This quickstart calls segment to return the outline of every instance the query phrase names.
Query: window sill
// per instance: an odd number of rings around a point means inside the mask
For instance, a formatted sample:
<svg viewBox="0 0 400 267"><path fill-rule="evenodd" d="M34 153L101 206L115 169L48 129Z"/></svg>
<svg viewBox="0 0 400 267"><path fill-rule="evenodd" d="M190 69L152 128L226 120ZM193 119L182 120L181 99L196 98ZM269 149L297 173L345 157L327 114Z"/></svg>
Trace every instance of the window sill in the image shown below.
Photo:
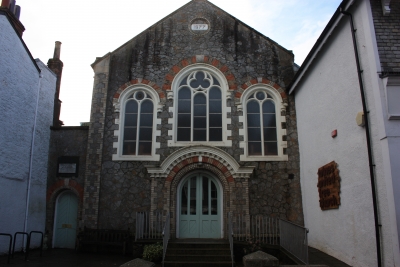
<svg viewBox="0 0 400 267"><path fill-rule="evenodd" d="M251 156L241 155L240 157L240 161L288 161L288 155L274 156Z"/></svg>
<svg viewBox="0 0 400 267"><path fill-rule="evenodd" d="M145 156L141 156L123 155L119 155L116 154L112 155L112 161L159 161L160 159L160 155Z"/></svg>
<svg viewBox="0 0 400 267"><path fill-rule="evenodd" d="M225 147L232 146L232 141L230 140L226 140L228 141L220 141L214 142L216 141L195 142L181 142L169 141L168 144L169 147L183 147L188 146L203 145L219 147Z"/></svg>

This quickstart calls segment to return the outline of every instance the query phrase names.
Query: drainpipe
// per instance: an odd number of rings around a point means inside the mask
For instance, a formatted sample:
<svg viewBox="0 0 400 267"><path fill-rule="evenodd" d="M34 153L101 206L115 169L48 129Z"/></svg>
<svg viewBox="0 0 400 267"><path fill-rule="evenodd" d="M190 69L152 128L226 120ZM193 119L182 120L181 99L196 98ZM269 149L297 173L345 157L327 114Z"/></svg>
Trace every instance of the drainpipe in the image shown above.
<svg viewBox="0 0 400 267"><path fill-rule="evenodd" d="M374 169L375 166L373 162L372 149L370 132L369 113L366 102L365 91L363 84L362 74L363 70L361 68L358 50L355 33L354 23L352 14L343 10L345 9L340 5L340 12L350 18L350 24L352 36L354 51L356 60L358 76L362 104L365 120L366 135L368 156L370 177L371 182L373 205L375 228L376 239L377 259L378 267L382 267L382 262L380 238L380 229L381 225L379 221L378 209L377 200L377 196L376 181Z"/></svg>
<svg viewBox="0 0 400 267"><path fill-rule="evenodd" d="M29 169L28 178L28 182L26 194L26 208L24 226L24 232L27 232L28 224L29 209L30 199L31 184L32 178L32 174L33 158L34 154L35 136L36 134L37 116L39 104L40 94L41 81L42 77L43 77L41 73L39 73L39 78L37 92L37 98L35 110L34 121L32 132L30 155ZM26 242L25 239L25 235L24 234L23 246L24 250L26 250L24 246Z"/></svg>

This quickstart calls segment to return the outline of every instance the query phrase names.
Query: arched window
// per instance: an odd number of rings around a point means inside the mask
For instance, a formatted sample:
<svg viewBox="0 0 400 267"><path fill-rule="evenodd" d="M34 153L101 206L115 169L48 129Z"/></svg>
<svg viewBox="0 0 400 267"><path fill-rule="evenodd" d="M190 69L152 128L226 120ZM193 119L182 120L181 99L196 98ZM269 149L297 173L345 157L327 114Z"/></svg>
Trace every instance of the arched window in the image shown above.
<svg viewBox="0 0 400 267"><path fill-rule="evenodd" d="M271 96L262 90L249 96L246 107L247 109L247 125L248 147L248 156L263 156L278 155L277 135L276 118L275 103Z"/></svg>
<svg viewBox="0 0 400 267"><path fill-rule="evenodd" d="M223 146L231 144L227 140L227 124L231 122L226 117L227 108L226 105L227 85L225 78L214 70L203 67L192 67L181 72L175 79L173 85L173 92L175 96L175 107L174 114L175 119L172 123L174 124L173 140L168 144L173 146L176 145L199 143L208 143Z"/></svg>
<svg viewBox="0 0 400 267"><path fill-rule="evenodd" d="M158 121L155 107L159 101L158 94L151 89L143 86L128 88L124 90L119 99L116 111L118 111L118 107L120 107L120 115L119 120L116 120L119 125L119 131L115 131L119 141L113 144L117 149L117 153L113 155L113 160L158 160L160 156L155 154L155 149L159 147L159 143L155 143L156 135L160 135L159 131L156 130L156 125L161 122Z"/></svg>
<svg viewBox="0 0 400 267"><path fill-rule="evenodd" d="M285 109L280 94L273 88L267 85L259 84L248 88L242 95L240 109L243 108L243 115L238 120L243 123L244 128L239 130L239 134L244 136L244 142L241 142L241 147L244 148L244 154L239 158L243 161L274 161L287 160L288 158L284 151L287 145L286 138L286 129L282 129L282 123L285 122L285 112L280 112Z"/></svg>
<svg viewBox="0 0 400 267"><path fill-rule="evenodd" d="M123 148L122 155L151 155L153 135L153 116L154 106L153 101L150 96L141 90L138 90L129 96L125 104L124 128L123 135Z"/></svg>

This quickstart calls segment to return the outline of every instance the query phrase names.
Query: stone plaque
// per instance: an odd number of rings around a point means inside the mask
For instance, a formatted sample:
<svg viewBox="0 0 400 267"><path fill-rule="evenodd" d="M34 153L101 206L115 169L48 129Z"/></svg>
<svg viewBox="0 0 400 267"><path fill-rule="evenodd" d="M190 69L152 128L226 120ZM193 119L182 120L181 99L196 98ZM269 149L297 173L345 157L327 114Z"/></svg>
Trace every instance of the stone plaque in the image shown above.
<svg viewBox="0 0 400 267"><path fill-rule="evenodd" d="M61 173L67 174L67 173L71 174L72 173L76 173L76 163L59 163L59 167L58 172Z"/></svg>
<svg viewBox="0 0 400 267"><path fill-rule="evenodd" d="M318 184L317 184L319 195L319 201L321 210L338 209L340 204L340 180L339 171L336 163L337 162L333 161L323 166L318 169Z"/></svg>
<svg viewBox="0 0 400 267"><path fill-rule="evenodd" d="M191 21L189 25L189 28L191 32L197 35L200 35L208 33L210 29L210 24L208 20L204 18L196 18Z"/></svg>

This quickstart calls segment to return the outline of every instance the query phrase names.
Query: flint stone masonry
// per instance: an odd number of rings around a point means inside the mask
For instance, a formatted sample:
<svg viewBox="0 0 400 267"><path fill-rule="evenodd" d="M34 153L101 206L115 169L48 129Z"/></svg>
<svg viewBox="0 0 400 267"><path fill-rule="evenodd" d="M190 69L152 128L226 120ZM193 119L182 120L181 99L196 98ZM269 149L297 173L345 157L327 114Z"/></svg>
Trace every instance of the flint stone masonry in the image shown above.
<svg viewBox="0 0 400 267"><path fill-rule="evenodd" d="M243 257L243 263L245 267L264 267L275 266L279 266L279 260L275 257L267 253L260 251L258 251L247 255Z"/></svg>
<svg viewBox="0 0 400 267"><path fill-rule="evenodd" d="M224 200L224 208L234 203L238 208L238 212L247 214L263 214L290 220L303 225L303 218L299 177L299 160L294 97L287 97L286 124L286 132L288 161L276 162L240 162L240 155L244 153L239 143L245 140L238 130L244 127L238 118L244 114L236 107L237 97L247 88L242 85L265 80L269 81L284 94L285 88L293 77L293 63L294 57L292 53L207 1L192 1L165 18L111 53L97 60L92 66L95 70L91 122L88 147L88 156L85 185L84 210L89 216L85 218L85 225L121 229L134 228L136 211L150 210L151 205L157 206L157 211L174 212L176 207L165 205L167 200L174 204L168 182L150 178L146 166L159 166L162 161L182 147L168 147L168 140L172 140L168 132L174 127L168 121L175 116L169 109L175 105L175 99L167 99L173 77L186 66L200 63L216 67L225 75L230 89L231 99L226 100L231 112L225 115L231 119L231 124L226 126L231 132L232 147L219 147L229 154L242 166L256 166L253 175L247 179L239 179L232 181L226 189L229 193ZM160 155L160 162L123 161L112 161L112 155L117 151L113 145L118 139L114 132L121 129L118 123L119 115L113 105L114 100L132 81L136 84L147 84L154 88L161 98L162 111L156 115L161 119L161 124L156 127L162 134L155 139L161 147L155 152ZM202 35L194 35L188 28L189 22L198 17L207 19L210 23L210 31ZM288 179L288 174L294 174L294 180Z"/></svg>

